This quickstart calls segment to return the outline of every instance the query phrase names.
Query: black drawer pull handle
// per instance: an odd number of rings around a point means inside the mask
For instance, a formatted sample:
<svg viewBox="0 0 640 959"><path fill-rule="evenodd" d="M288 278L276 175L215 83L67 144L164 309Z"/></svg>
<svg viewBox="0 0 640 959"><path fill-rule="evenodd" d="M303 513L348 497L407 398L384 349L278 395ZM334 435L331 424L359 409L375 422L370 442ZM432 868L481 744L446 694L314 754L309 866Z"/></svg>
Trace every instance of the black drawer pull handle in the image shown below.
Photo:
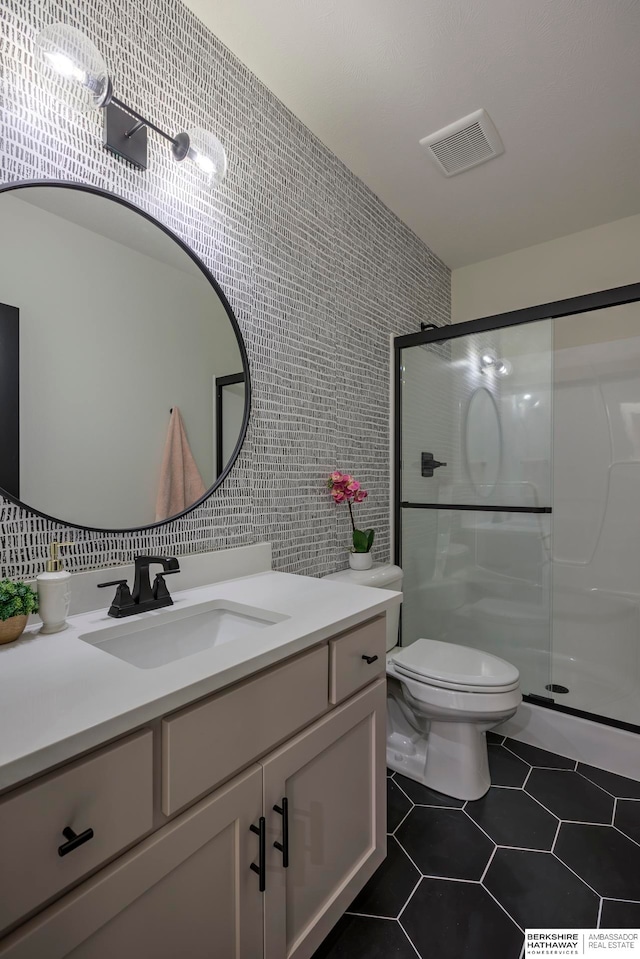
<svg viewBox="0 0 640 959"><path fill-rule="evenodd" d="M289 832L288 809L288 799L283 797L281 807L277 804L273 806L274 811L283 816L282 843L275 841L273 846L282 853L282 863L284 868L289 867Z"/></svg>
<svg viewBox="0 0 640 959"><path fill-rule="evenodd" d="M65 827L62 832L67 842L58 847L58 853L61 858L73 851L94 837L94 832L92 827L77 835L70 827Z"/></svg>
<svg viewBox="0 0 640 959"><path fill-rule="evenodd" d="M251 825L249 830L259 836L259 860L258 865L251 863L250 868L259 875L259 891L264 892L266 888L266 822L265 817L260 817L259 822L259 826Z"/></svg>
<svg viewBox="0 0 640 959"><path fill-rule="evenodd" d="M378 655L368 656L364 653L361 658L368 664L371 664L378 660Z"/></svg>

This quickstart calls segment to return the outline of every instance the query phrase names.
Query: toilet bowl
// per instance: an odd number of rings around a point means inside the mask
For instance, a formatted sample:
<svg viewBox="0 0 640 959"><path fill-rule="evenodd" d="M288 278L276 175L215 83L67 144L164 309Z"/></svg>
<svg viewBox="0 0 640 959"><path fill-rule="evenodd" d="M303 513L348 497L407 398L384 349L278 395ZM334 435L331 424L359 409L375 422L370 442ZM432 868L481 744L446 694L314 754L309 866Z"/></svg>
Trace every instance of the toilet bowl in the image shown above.
<svg viewBox="0 0 640 959"><path fill-rule="evenodd" d="M491 654L461 645L422 638L406 647L398 646L399 607L387 613L387 763L390 768L441 793L461 800L475 800L485 794L491 784L485 732L513 716L522 699L519 686L519 674L515 666ZM368 571L345 570L327 577L353 584L400 590L402 585L402 569L390 564L376 564Z"/></svg>

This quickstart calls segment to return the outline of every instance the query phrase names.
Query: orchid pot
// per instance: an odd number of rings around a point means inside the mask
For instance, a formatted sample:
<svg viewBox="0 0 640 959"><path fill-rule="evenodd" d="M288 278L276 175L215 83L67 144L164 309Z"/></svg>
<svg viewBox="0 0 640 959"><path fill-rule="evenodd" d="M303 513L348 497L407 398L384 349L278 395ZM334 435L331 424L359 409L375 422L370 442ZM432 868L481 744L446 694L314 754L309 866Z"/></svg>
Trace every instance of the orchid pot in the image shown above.
<svg viewBox="0 0 640 959"><path fill-rule="evenodd" d="M350 551L348 554L350 568L354 570L359 570L361 571L370 569L373 564L372 552L361 553Z"/></svg>

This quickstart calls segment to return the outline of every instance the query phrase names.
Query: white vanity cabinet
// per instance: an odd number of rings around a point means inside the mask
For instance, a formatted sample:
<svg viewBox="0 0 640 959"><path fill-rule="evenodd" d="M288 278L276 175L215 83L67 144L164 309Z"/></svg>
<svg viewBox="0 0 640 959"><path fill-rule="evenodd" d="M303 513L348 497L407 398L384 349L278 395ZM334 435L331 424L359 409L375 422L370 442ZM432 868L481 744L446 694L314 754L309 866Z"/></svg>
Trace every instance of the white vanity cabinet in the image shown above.
<svg viewBox="0 0 640 959"><path fill-rule="evenodd" d="M262 769L254 765L250 769L131 850L0 943L1 959L146 959L260 959L263 954L263 898L250 864L257 848L250 826L262 815Z"/></svg>
<svg viewBox="0 0 640 959"><path fill-rule="evenodd" d="M333 711L264 760L264 807L268 816L267 847L267 883L265 893L265 959L308 959L386 856L386 778L385 761L386 729L386 682L381 679L341 707ZM282 809L282 799L288 799L289 865L283 868L283 852L274 846L274 841L283 846L283 816L273 808Z"/></svg>
<svg viewBox="0 0 640 959"><path fill-rule="evenodd" d="M386 851L385 684L377 652L386 625L384 615L167 717L155 727L156 748L154 832L0 941L0 959L231 959L308 959L383 859ZM245 704L248 698L261 705L264 722L253 736L238 730L238 758L235 776L229 752L234 740L232 723L257 721ZM344 657L352 695L332 708L340 663ZM290 721L287 726L287 690L293 677L298 681L292 694ZM153 733L147 729L128 739L147 744ZM114 744L79 761L78 766L114 748ZM4 860L0 868L10 879L12 864ZM38 873L37 850L28 867ZM151 768L146 767L147 789L152 789ZM356 666L361 661L372 667L370 672ZM24 869L18 882L29 882Z"/></svg>

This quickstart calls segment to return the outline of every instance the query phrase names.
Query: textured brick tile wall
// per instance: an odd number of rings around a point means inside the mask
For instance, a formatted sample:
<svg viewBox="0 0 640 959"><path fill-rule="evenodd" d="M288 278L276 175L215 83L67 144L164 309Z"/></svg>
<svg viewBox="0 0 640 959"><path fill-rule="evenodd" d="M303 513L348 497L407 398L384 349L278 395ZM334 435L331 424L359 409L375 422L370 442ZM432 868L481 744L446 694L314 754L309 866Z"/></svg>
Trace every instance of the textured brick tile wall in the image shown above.
<svg viewBox="0 0 640 959"><path fill-rule="evenodd" d="M335 466L353 471L372 491L358 518L378 530L377 557L386 558L389 547L389 336L418 330L420 321L450 321L450 271L177 0L0 0L0 181L39 179L80 180L116 192L157 217L183 238L214 273L234 309L248 349L253 389L253 409L245 446L225 484L189 515L156 530L127 535L107 535L59 527L0 499L0 575L30 576L42 569L48 542L55 536L74 539L68 563L75 570L129 561L134 552L157 551L180 554L272 540L276 569L318 575L344 565L349 533L346 511L335 508L321 484ZM117 94L172 132L198 125L213 130L226 145L230 161L228 178L216 193L205 190L196 171L174 163L164 142L150 136L150 170L138 172L102 150L99 114L82 115L59 103L32 68L33 41L38 29L51 20L65 20L90 35L108 62Z"/></svg>

